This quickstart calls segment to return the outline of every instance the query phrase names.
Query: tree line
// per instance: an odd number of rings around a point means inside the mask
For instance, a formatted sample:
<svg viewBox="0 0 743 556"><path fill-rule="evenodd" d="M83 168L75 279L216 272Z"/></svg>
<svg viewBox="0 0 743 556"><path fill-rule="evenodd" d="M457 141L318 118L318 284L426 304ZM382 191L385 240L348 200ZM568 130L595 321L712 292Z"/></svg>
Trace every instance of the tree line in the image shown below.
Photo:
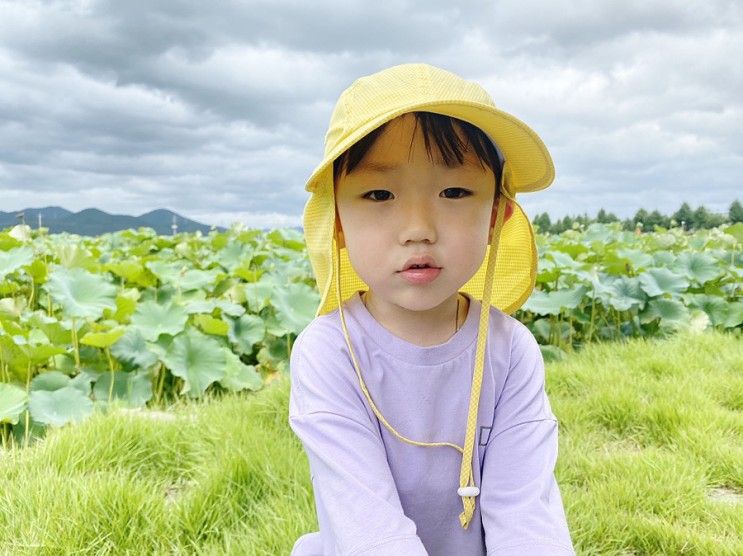
<svg viewBox="0 0 743 556"><path fill-rule="evenodd" d="M621 222L624 230L630 231L637 230L654 231L656 226L668 229L675 227L681 227L685 230L693 230L713 228L727 223L732 224L743 221L743 205L736 199L731 203L727 214L710 212L703 204L693 210L685 201L678 210L669 216L660 214L656 209L650 212L644 209L639 209L632 218L622 220L612 213L601 208L595 218L590 218L587 214L576 216L566 216L553 222L547 213L537 214L532 222L540 233L549 233L558 234L575 227L586 226L595 222L604 223Z"/></svg>

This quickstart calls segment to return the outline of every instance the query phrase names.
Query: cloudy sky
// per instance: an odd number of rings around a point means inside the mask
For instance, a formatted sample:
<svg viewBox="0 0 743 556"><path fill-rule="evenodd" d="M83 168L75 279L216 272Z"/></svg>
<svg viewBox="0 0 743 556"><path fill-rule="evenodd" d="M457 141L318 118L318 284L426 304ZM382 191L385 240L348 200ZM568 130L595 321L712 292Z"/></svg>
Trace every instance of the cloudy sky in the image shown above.
<svg viewBox="0 0 743 556"><path fill-rule="evenodd" d="M736 0L513 0L454 2L447 0L254 0L219 2L192 0L84 0L70 1L0 0L0 211L56 205L75 211L93 206L112 213L136 215L164 207L201 222L226 226L237 220L254 227L299 226L306 198L304 182L321 158L324 135L336 98L355 78L402 62L428 62L482 83L500 107L528 123L543 138L555 161L557 178L548 190L518 197L530 215L547 211L553 218L585 212L593 216L601 206L624 218L642 207L670 214L684 201L723 213L743 192L743 3Z"/></svg>

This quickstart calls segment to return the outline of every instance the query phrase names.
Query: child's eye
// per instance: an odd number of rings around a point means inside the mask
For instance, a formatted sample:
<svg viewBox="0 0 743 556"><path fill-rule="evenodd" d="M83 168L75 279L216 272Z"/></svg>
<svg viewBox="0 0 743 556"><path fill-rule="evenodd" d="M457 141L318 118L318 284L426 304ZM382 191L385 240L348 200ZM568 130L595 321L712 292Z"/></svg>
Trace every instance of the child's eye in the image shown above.
<svg viewBox="0 0 743 556"><path fill-rule="evenodd" d="M366 193L361 197L366 198L371 198L370 196L374 194L382 194L382 197L388 196L392 194L388 191L384 190L373 190ZM389 199L389 197L385 197L387 198L382 198L370 199L380 201Z"/></svg>
<svg viewBox="0 0 743 556"><path fill-rule="evenodd" d="M454 187L446 189L442 192L446 198L459 198L470 195L472 193L465 189L457 187ZM453 193L454 196L446 195L447 192ZM459 193L463 193L463 195L459 195Z"/></svg>
<svg viewBox="0 0 743 556"><path fill-rule="evenodd" d="M361 198L367 198L376 201L385 201L390 199L392 195L389 191L383 190L373 190L364 194ZM448 188L443 191L445 198L456 199L471 195L471 192L465 189L457 187L451 187L453 188Z"/></svg>

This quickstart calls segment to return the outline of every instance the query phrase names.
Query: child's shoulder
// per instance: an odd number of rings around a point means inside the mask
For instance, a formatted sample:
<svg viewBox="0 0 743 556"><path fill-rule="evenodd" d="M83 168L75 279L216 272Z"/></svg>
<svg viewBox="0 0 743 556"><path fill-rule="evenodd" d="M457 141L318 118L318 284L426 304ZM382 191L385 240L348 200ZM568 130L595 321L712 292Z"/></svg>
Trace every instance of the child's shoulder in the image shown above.
<svg viewBox="0 0 743 556"><path fill-rule="evenodd" d="M323 392L347 393L351 396L357 387L356 376L347 347L337 310L330 313L316 317L302 330L293 343L290 355L290 373L294 383L305 391L310 390L316 395L324 396Z"/></svg>
<svg viewBox="0 0 743 556"><path fill-rule="evenodd" d="M329 313L315 317L299 334L293 343L291 350L291 366L303 367L314 366L321 363L324 373L328 373L332 369L345 368L350 360L338 309Z"/></svg>
<svg viewBox="0 0 743 556"><path fill-rule="evenodd" d="M498 345L509 345L512 355L522 354L525 352L539 350L538 343L532 332L526 325L516 318L506 313L495 307L491 307L489 328L490 337L495 341L491 343L494 347Z"/></svg>
<svg viewBox="0 0 743 556"><path fill-rule="evenodd" d="M512 336L526 333L531 334L530 330L521 321L493 306L490 306L490 325L489 327L491 331L505 333Z"/></svg>

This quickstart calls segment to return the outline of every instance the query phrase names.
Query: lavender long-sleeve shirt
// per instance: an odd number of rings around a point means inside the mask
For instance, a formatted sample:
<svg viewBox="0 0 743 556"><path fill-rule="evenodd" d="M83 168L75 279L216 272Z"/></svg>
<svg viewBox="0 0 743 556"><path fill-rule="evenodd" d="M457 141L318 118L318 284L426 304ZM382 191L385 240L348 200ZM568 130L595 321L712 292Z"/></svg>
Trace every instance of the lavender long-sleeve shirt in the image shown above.
<svg viewBox="0 0 743 556"><path fill-rule="evenodd" d="M290 425L303 444L309 461L320 531L299 537L291 555L345 555L569 555L574 553L554 470L558 451L558 426L544 388L544 366L539 348L531 332L517 320L492 307L472 466L476 485L482 489L468 530L461 528L458 518L463 509L458 491L461 454L452 447L415 447L396 438L375 416L361 388L344 338L338 310L314 319L298 336L291 355ZM344 315L359 366L370 395L384 417L404 437L423 442L449 442L463 447L474 365L480 303L472 298L465 324L445 343L423 348L399 338L378 323L368 311L357 293L344 304Z"/></svg>

